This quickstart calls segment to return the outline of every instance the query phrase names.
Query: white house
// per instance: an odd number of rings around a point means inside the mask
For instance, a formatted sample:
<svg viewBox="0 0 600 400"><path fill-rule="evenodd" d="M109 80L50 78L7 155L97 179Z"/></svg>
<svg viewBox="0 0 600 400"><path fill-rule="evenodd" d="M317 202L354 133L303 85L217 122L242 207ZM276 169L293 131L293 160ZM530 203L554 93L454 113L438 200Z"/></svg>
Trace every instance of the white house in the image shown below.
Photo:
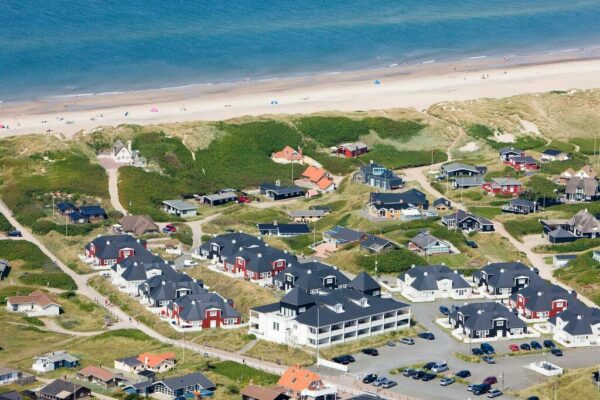
<svg viewBox="0 0 600 400"><path fill-rule="evenodd" d="M175 199L177 200L167 200L163 201L164 209L165 212L184 218L188 217L192 217L197 215L197 207L194 205L185 201Z"/></svg>
<svg viewBox="0 0 600 400"><path fill-rule="evenodd" d="M35 357L32 366L32 370L39 372L45 372L52 371L59 368L71 368L75 367L79 365L79 360L68 353L64 351L56 351L54 352Z"/></svg>
<svg viewBox="0 0 600 400"><path fill-rule="evenodd" d="M60 305L47 295L39 290L37 290L25 296L14 296L8 297L6 307L9 312L25 313L28 317L47 316L57 316L60 312Z"/></svg>
<svg viewBox="0 0 600 400"><path fill-rule="evenodd" d="M600 345L600 309L593 307L589 307L578 301L577 303L570 305L568 309L549 319L547 324L554 340L565 347L573 347L596 346Z"/></svg>
<svg viewBox="0 0 600 400"><path fill-rule="evenodd" d="M12 383L18 381L21 375L21 372L17 370L10 368L0 367L0 385L3 385Z"/></svg>
<svg viewBox="0 0 600 400"><path fill-rule="evenodd" d="M113 145L111 149L111 156L113 160L119 163L124 164L132 165L140 167L144 167L146 164L146 159L143 157L141 157L138 150L132 150L131 146L131 142L132 141L128 140L125 145L121 140L117 140Z"/></svg>
<svg viewBox="0 0 600 400"><path fill-rule="evenodd" d="M471 285L459 274L457 270L453 270L442 264L441 265L415 266L398 276L397 282L403 296L414 302L418 302L435 301L439 299L450 298L458 300L482 297L478 294L473 292Z"/></svg>

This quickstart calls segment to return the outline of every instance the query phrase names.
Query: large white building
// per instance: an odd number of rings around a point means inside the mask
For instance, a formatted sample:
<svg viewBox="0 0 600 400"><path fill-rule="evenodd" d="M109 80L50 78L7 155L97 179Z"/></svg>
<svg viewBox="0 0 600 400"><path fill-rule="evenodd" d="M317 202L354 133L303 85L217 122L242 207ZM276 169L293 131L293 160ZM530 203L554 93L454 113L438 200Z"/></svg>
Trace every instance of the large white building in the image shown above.
<svg viewBox="0 0 600 400"><path fill-rule="evenodd" d="M420 302L433 301L446 298L458 299L468 299L482 296L475 294L470 284L459 274L457 270L453 270L442 264L439 265L419 266L414 266L407 271L399 275L397 282L403 296L414 302Z"/></svg>
<svg viewBox="0 0 600 400"><path fill-rule="evenodd" d="M600 345L600 309L593 307L589 307L580 302L575 302L574 304L570 304L568 309L549 319L548 326L553 335L553 339L565 347L573 347L596 346Z"/></svg>
<svg viewBox="0 0 600 400"><path fill-rule="evenodd" d="M352 281L351 288L331 289L323 289L315 294L309 294L305 289L297 287L290 291L280 302L254 308L250 311L249 332L261 339L277 343L314 347L334 345L410 327L410 306L393 299L380 297L380 286L369 276L363 273Z"/></svg>

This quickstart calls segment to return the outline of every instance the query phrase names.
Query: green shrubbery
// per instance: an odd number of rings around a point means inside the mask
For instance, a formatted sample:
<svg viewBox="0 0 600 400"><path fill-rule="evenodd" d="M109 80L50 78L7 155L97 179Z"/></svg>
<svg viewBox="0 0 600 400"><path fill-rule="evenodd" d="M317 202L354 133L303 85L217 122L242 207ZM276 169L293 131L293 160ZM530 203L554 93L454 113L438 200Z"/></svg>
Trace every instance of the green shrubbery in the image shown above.
<svg viewBox="0 0 600 400"><path fill-rule="evenodd" d="M25 284L43 286L66 290L74 290L78 289L76 284L70 276L62 272L43 272L39 273L30 273L22 274L18 279Z"/></svg>
<svg viewBox="0 0 600 400"><path fill-rule="evenodd" d="M586 238L582 239L579 239L573 242L567 243L550 245L542 246L542 250L545 251L555 253L574 252L578 252L588 250L600 246L600 238L595 238L591 239Z"/></svg>
<svg viewBox="0 0 600 400"><path fill-rule="evenodd" d="M25 269L38 269L47 266L53 265L52 261L34 244L28 241L22 240L0 240L0 256L9 261L21 260L25 263L21 266Z"/></svg>
<svg viewBox="0 0 600 400"><path fill-rule="evenodd" d="M535 234L539 234L543 233L543 228L541 224L535 217L533 218L524 218L508 220L503 224L506 230L514 237L519 240L524 236Z"/></svg>
<svg viewBox="0 0 600 400"><path fill-rule="evenodd" d="M534 175L528 181L525 186L528 192L527 196L523 196L534 200L541 199L545 197L549 199L556 198L557 196L557 192L560 187L556 184L548 179L540 175Z"/></svg>
<svg viewBox="0 0 600 400"><path fill-rule="evenodd" d="M0 214L0 232L6 232L12 229L12 224L7 220L3 214Z"/></svg>
<svg viewBox="0 0 600 400"><path fill-rule="evenodd" d="M378 273L400 273L406 271L413 265L428 265L426 259L405 248L398 248L400 249L388 251L378 255L361 255L358 259L358 265L365 270L370 272L374 272L376 259L378 261Z"/></svg>
<svg viewBox="0 0 600 400"><path fill-rule="evenodd" d="M245 385L251 381L257 385L270 385L274 384L278 381L279 377L276 375L261 371L233 361L223 361L209 365L211 371L219 375L226 377L243 385Z"/></svg>
<svg viewBox="0 0 600 400"><path fill-rule="evenodd" d="M377 145L366 154L360 157L362 160L367 159L372 160L390 169L396 169L421 166L430 164L442 162L447 160L447 154L440 150L429 151L409 150L397 150L395 147L386 145Z"/></svg>
<svg viewBox="0 0 600 400"><path fill-rule="evenodd" d="M302 117L294 122L299 131L305 135L311 137L325 147L336 146L342 143L347 142L357 141L360 137L369 133L369 126L362 120L357 120L346 117L330 117L311 116L307 117Z"/></svg>
<svg viewBox="0 0 600 400"><path fill-rule="evenodd" d="M544 139L531 136L519 136L515 142L510 144L499 142L493 139L494 137L494 132L490 127L480 124L475 124L470 126L466 130L467 134L472 137L483 141L491 147L495 149L499 149L508 145L513 146L522 150L538 149L544 147L546 143Z"/></svg>

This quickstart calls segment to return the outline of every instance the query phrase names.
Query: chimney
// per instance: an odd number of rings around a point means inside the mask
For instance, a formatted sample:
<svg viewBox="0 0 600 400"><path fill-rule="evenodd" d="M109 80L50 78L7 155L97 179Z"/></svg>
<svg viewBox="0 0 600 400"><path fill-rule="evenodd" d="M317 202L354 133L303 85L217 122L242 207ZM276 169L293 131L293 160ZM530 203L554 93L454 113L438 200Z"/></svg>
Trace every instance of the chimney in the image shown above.
<svg viewBox="0 0 600 400"><path fill-rule="evenodd" d="M478 309L477 312L480 316L484 311L483 309Z"/></svg>
<svg viewBox="0 0 600 400"><path fill-rule="evenodd" d="M454 270L454 274L458 274L458 270Z"/></svg>
<svg viewBox="0 0 600 400"><path fill-rule="evenodd" d="M542 291L538 291L537 293L538 297L543 295L543 292Z"/></svg>
<svg viewBox="0 0 600 400"><path fill-rule="evenodd" d="M236 240L234 238L231 242L232 244L236 244Z"/></svg>
<svg viewBox="0 0 600 400"><path fill-rule="evenodd" d="M258 258L262 258L262 253L258 253L257 256Z"/></svg>
<svg viewBox="0 0 600 400"><path fill-rule="evenodd" d="M280 180L276 180L275 182L275 186L278 187L282 186L281 185L281 181Z"/></svg>
<svg viewBox="0 0 600 400"><path fill-rule="evenodd" d="M416 266L417 265L413 264L412 263L411 268L415 268Z"/></svg>
<svg viewBox="0 0 600 400"><path fill-rule="evenodd" d="M423 274L424 276L428 276L428 272L426 270Z"/></svg>
<svg viewBox="0 0 600 400"><path fill-rule="evenodd" d="M312 272L309 268L307 271L307 274L311 274Z"/></svg>
<svg viewBox="0 0 600 400"><path fill-rule="evenodd" d="M163 285L167 284L166 283L166 281L164 280L160 283Z"/></svg>
<svg viewBox="0 0 600 400"><path fill-rule="evenodd" d="M577 317L578 320L581 320L582 319L582 315L580 314L578 314Z"/></svg>
<svg viewBox="0 0 600 400"><path fill-rule="evenodd" d="M373 160L369 160L371 161L368 163L373 164Z"/></svg>
<svg viewBox="0 0 600 400"><path fill-rule="evenodd" d="M500 271L500 273L504 273L505 272L504 268L501 268Z"/></svg>
<svg viewBox="0 0 600 400"><path fill-rule="evenodd" d="M277 220L274 220L274 221L273 225L277 226L278 224Z"/></svg>
<svg viewBox="0 0 600 400"><path fill-rule="evenodd" d="M110 242L108 239L106 242L107 247L109 244L110 246Z"/></svg>

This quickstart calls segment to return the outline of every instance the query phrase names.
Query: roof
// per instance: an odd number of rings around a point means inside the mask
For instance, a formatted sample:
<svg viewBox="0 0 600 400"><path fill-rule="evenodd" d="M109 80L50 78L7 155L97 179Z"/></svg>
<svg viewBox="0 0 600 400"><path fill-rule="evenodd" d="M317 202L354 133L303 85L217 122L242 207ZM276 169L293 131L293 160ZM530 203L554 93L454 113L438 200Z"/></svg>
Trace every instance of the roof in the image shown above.
<svg viewBox="0 0 600 400"><path fill-rule="evenodd" d="M0 366L0 375L11 374L17 372L18 374L19 370L11 368L3 367Z"/></svg>
<svg viewBox="0 0 600 400"><path fill-rule="evenodd" d="M572 291L567 290L557 285L547 284L545 283L546 282L527 286L510 296L515 302L519 296L523 296L526 300L525 306L528 310L535 311L550 311L552 308L552 302L559 300L565 300L569 302L576 299L576 294Z"/></svg>
<svg viewBox="0 0 600 400"><path fill-rule="evenodd" d="M299 193L304 193L304 189L301 188L295 185L287 186L279 186L274 183L260 183L260 188L265 191L269 191L274 193L278 195L285 195Z"/></svg>
<svg viewBox="0 0 600 400"><path fill-rule="evenodd" d="M458 320L457 314L462 314L464 317L464 326L473 331L490 330L493 326L493 321L497 319L503 319L507 320L507 326L509 329L518 328L525 328L528 326L510 310L500 303L492 302L485 302L483 303L475 303L467 304L450 313L451 318Z"/></svg>
<svg viewBox="0 0 600 400"><path fill-rule="evenodd" d="M164 204L172 208L179 210L197 210L196 206L183 200L176 199L174 200L166 200L162 202Z"/></svg>
<svg viewBox="0 0 600 400"><path fill-rule="evenodd" d="M206 311L213 309L217 309L220 310L222 318L237 318L241 317L241 314L233 308L229 302L221 296L215 292L202 292L183 296L176 299L166 307L173 309L175 304L180 309L178 314L184 321L203 321L206 317Z"/></svg>
<svg viewBox="0 0 600 400"><path fill-rule="evenodd" d="M0 394L0 400L22 400L23 398L19 392L15 391L12 391L8 392Z"/></svg>
<svg viewBox="0 0 600 400"><path fill-rule="evenodd" d="M522 154L523 152L522 150L515 148L511 146L512 147L504 147L499 149L499 153L503 155L504 154Z"/></svg>
<svg viewBox="0 0 600 400"><path fill-rule="evenodd" d="M342 243L351 243L360 240L364 233L357 231L338 225L326 231L325 230L324 235L331 237Z"/></svg>
<svg viewBox="0 0 600 400"><path fill-rule="evenodd" d="M432 235L427 231L422 231L409 241L414 244L421 249L425 249L433 245L443 245L447 247L451 247L449 243L443 240L439 239Z"/></svg>
<svg viewBox="0 0 600 400"><path fill-rule="evenodd" d="M294 161L302 160L303 158L301 149L297 150L294 149L288 145L286 145L281 151L273 153L272 156L273 158L284 159L289 161L296 160Z"/></svg>
<svg viewBox="0 0 600 400"><path fill-rule="evenodd" d="M269 246L263 246L261 247L249 247L233 253L232 257L240 257L246 260L246 269L249 271L257 272L259 273L272 271L274 261L285 260L288 264L297 260L296 257L288 252Z"/></svg>
<svg viewBox="0 0 600 400"><path fill-rule="evenodd" d="M485 275L488 285L498 288L512 288L514 285L514 278L521 276L527 276L530 280L530 285L543 282L542 278L540 278L533 268L530 268L519 262L498 262L496 263L490 263L475 272L473 276L481 280Z"/></svg>
<svg viewBox="0 0 600 400"><path fill-rule="evenodd" d="M128 356L130 357L125 357L117 359L114 360L118 362L119 362L131 367L138 366L142 365L142 364L137 358L137 356Z"/></svg>
<svg viewBox="0 0 600 400"><path fill-rule="evenodd" d="M252 384L248 384L241 392L241 395L244 396L259 400L275 400L285 392L285 388L270 388L266 388L258 386Z"/></svg>
<svg viewBox="0 0 600 400"><path fill-rule="evenodd" d="M466 280L459 274L457 270L453 270L442 264L436 264L438 265L418 266L414 266L404 273L399 275L400 279L405 282L410 281L409 277L413 279L410 286L419 291L428 290L438 290L439 288L438 282L444 280L448 280L452 281L452 289L469 288L470 286Z"/></svg>
<svg viewBox="0 0 600 400"><path fill-rule="evenodd" d="M474 187L483 185L485 182L483 176L479 175L474 175L476 176L464 176L452 178L452 179L458 186L463 187Z"/></svg>
<svg viewBox="0 0 600 400"><path fill-rule="evenodd" d="M534 201L531 201L526 199L516 198L518 199L513 199L509 201L510 204L516 206L520 206L525 207L534 208L536 204Z"/></svg>
<svg viewBox="0 0 600 400"><path fill-rule="evenodd" d="M557 254L552 257L556 259L557 260L572 260L577 258L577 255L573 254Z"/></svg>
<svg viewBox="0 0 600 400"><path fill-rule="evenodd" d="M334 183L333 180L327 177L322 177L317 183L317 187L322 190L326 190L328 188Z"/></svg>
<svg viewBox="0 0 600 400"><path fill-rule="evenodd" d="M556 156L564 153L564 152L557 149L547 149L543 151L543 154L551 156Z"/></svg>
<svg viewBox="0 0 600 400"><path fill-rule="evenodd" d="M384 248L390 244L394 244L391 241L382 237L371 234L367 234L361 238L360 243L360 247L375 251L379 251Z"/></svg>
<svg viewBox="0 0 600 400"><path fill-rule="evenodd" d="M304 306L312 304L315 302L306 289L298 286L294 288L285 295L281 300L282 303L289 304L295 306Z"/></svg>
<svg viewBox="0 0 600 400"><path fill-rule="evenodd" d="M560 313L556 316L549 319L550 324L556 325L558 318L567 324L561 329L573 336L588 335L592 335L595 331L594 327L600 324L600 309L593 307L589 307L580 301L576 300L569 303L567 310Z"/></svg>
<svg viewBox="0 0 600 400"><path fill-rule="evenodd" d="M559 229L555 229L548 233L548 237L550 238L557 239L567 239L576 238L577 236L571 232L567 230L562 228L557 228Z"/></svg>
<svg viewBox="0 0 600 400"><path fill-rule="evenodd" d="M111 372L103 368L96 366L87 366L79 371L78 374L85 377L92 377L104 382L108 382L114 379L115 375Z"/></svg>
<svg viewBox="0 0 600 400"><path fill-rule="evenodd" d="M164 379L161 382L167 387L172 390L183 389L192 386L198 385L204 389L215 389L216 385L205 376L199 372L195 372L190 374L181 376Z"/></svg>
<svg viewBox="0 0 600 400"><path fill-rule="evenodd" d="M307 167L307 168L302 174L302 176L307 178L311 181L315 183L319 181L321 179L326 176L326 172L325 169L317 167L311 165Z"/></svg>
<svg viewBox="0 0 600 400"><path fill-rule="evenodd" d="M510 159L514 162L512 163L527 164L537 164L537 160L536 160L531 156L517 156Z"/></svg>
<svg viewBox="0 0 600 400"><path fill-rule="evenodd" d="M568 221L568 225L573 229L573 228L585 234L594 233L600 232L600 222L591 214L585 209L578 212Z"/></svg>
<svg viewBox="0 0 600 400"><path fill-rule="evenodd" d="M310 229L308 224L300 223L291 223L289 224L257 224L258 229L260 232L267 231L276 231L280 234L297 234L297 235L310 233Z"/></svg>
<svg viewBox="0 0 600 400"><path fill-rule="evenodd" d="M434 199L433 205L434 207L440 205L445 205L449 207L451 204L451 203L448 199L441 197L443 198L439 198L435 200Z"/></svg>
<svg viewBox="0 0 600 400"><path fill-rule="evenodd" d="M292 218L310 218L314 217L317 218L323 217L328 214L329 214L330 211L326 210L316 209L313 209L309 210L301 210L291 211L287 214Z"/></svg>
<svg viewBox="0 0 600 400"><path fill-rule="evenodd" d="M361 142L354 142L352 143L344 143L339 145L338 147L347 149L351 151L355 151L361 149L367 148L367 145Z"/></svg>
<svg viewBox="0 0 600 400"><path fill-rule="evenodd" d="M443 221L455 220L459 223L469 218L472 218L479 222L479 224L484 225L493 225L493 222L484 217L461 210L457 210L456 212L442 217Z"/></svg>
<svg viewBox="0 0 600 400"><path fill-rule="evenodd" d="M79 207L79 213L83 215L84 217L100 215L106 215L106 211L101 207L97 205L92 205L90 206L83 206Z"/></svg>
<svg viewBox="0 0 600 400"><path fill-rule="evenodd" d="M57 379L45 386L40 390L41 393L60 399L65 399L71 397L73 393L77 392L81 389L85 389L86 391L91 392L89 388L79 385L75 383L65 381L61 379Z"/></svg>
<svg viewBox="0 0 600 400"><path fill-rule="evenodd" d="M352 278L351 284L354 289L364 292L374 290L380 290L380 286L367 272L361 271L353 280Z"/></svg>
<svg viewBox="0 0 600 400"><path fill-rule="evenodd" d="M499 177L497 178L493 178L491 182L495 183L500 186L522 186L522 183L518 180L513 178L503 177Z"/></svg>
<svg viewBox="0 0 600 400"><path fill-rule="evenodd" d="M594 178L588 178L572 177L567 181L565 189L565 193L570 194L575 194L579 190L583 190L583 193L587 196L595 196L598 192L598 181Z"/></svg>
<svg viewBox="0 0 600 400"><path fill-rule="evenodd" d="M154 222L150 216L146 215L127 215L122 218L120 222L122 227L123 231L128 232L132 232L139 235L143 234L150 231L159 231L159 226Z"/></svg>
<svg viewBox="0 0 600 400"><path fill-rule="evenodd" d="M385 193L375 192L370 194L370 203L377 205L384 205L388 207L392 204L398 204L418 206L425 206L429 205L426 195L422 192L416 189L411 189L404 192L398 193Z"/></svg>
<svg viewBox="0 0 600 400"><path fill-rule="evenodd" d="M22 296L12 296L7 298L7 301L14 305L17 304L28 304L32 303L44 308L50 305L55 305L59 307L60 305L51 297L40 290L35 290L28 295Z"/></svg>
<svg viewBox="0 0 600 400"><path fill-rule="evenodd" d="M210 201L212 202L222 200L235 200L238 198L237 194L230 192L222 192L224 193L220 193L208 195L204 196L205 199Z"/></svg>
<svg viewBox="0 0 600 400"><path fill-rule="evenodd" d="M67 351L62 351L57 351L34 357L37 359L46 359L52 362L65 361L73 363L74 362L78 362L79 360L75 357L66 352Z"/></svg>
<svg viewBox="0 0 600 400"><path fill-rule="evenodd" d="M133 248L136 256L145 256L150 257L154 256L145 248L146 241L138 239L128 234L124 234L122 235L107 235L98 237L86 245L85 248L90 250L93 245L95 252L95 256L101 259L117 259L119 250L128 247Z"/></svg>
<svg viewBox="0 0 600 400"><path fill-rule="evenodd" d="M175 352L170 352L155 354L146 352L141 354L137 356L137 360L147 366L154 368L158 366L163 362L169 360L175 360Z"/></svg>
<svg viewBox="0 0 600 400"><path fill-rule="evenodd" d="M303 288L308 291L322 288L324 285L324 279L328 277L335 277L337 286L342 285L347 285L351 282L345 275L334 266L327 265L316 261L305 263L294 263L284 270L277 273L273 278L274 281L284 283L287 276L292 276L294 279L294 287L298 287Z"/></svg>
<svg viewBox="0 0 600 400"><path fill-rule="evenodd" d="M71 203L69 202L58 202L55 207L61 212L67 210L72 209L74 210L78 208Z"/></svg>
<svg viewBox="0 0 600 400"><path fill-rule="evenodd" d="M452 163L446 164L441 167L444 171L448 173L461 170L466 170L476 174L480 173L479 172L479 171L476 167L462 163L454 162L456 163Z"/></svg>
<svg viewBox="0 0 600 400"><path fill-rule="evenodd" d="M283 373L277 384L295 392L300 392L304 390L309 388L314 382L321 382L321 376L314 372L307 369L300 368L299 366L291 366Z"/></svg>

